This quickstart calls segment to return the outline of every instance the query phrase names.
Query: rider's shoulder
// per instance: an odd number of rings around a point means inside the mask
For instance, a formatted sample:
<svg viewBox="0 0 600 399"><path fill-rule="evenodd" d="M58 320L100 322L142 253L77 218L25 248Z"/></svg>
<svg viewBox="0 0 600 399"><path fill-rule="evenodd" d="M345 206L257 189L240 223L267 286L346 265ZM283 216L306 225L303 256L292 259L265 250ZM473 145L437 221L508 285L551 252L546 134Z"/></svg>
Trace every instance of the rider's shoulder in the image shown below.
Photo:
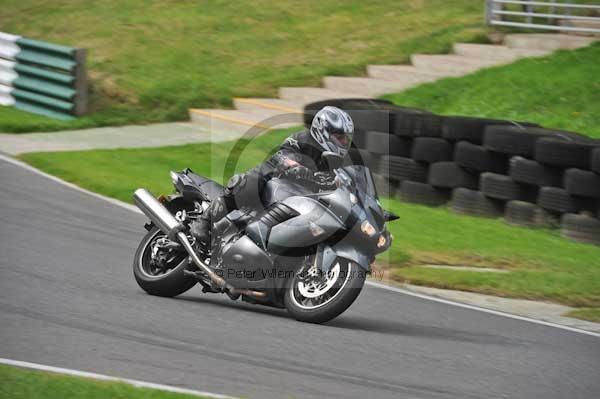
<svg viewBox="0 0 600 399"><path fill-rule="evenodd" d="M308 132L304 131L300 131L291 135L285 139L282 145L286 147L290 147L299 150L301 149L308 139L310 135Z"/></svg>

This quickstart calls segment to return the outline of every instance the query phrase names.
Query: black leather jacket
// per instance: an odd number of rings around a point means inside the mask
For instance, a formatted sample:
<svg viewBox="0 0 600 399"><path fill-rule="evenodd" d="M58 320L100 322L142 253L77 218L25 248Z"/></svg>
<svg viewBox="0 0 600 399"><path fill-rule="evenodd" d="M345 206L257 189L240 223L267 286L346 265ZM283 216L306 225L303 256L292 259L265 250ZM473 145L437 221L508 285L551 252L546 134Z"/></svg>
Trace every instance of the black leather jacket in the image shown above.
<svg viewBox="0 0 600 399"><path fill-rule="evenodd" d="M303 131L292 135L284 141L277 152L260 166L261 174L268 179L268 178L281 173L290 167L288 162L294 161L314 172L319 171L328 171L327 165L323 161L321 156L322 150L307 131Z"/></svg>

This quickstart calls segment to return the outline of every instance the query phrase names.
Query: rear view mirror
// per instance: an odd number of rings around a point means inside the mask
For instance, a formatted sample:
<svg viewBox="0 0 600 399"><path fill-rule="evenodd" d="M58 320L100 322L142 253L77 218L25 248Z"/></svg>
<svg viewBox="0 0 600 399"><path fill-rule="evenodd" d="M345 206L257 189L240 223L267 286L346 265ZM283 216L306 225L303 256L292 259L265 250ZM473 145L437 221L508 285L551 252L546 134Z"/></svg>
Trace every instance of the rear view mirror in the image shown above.
<svg viewBox="0 0 600 399"><path fill-rule="evenodd" d="M384 218L385 222L389 222L392 221L399 219L399 216L391 212L384 210Z"/></svg>

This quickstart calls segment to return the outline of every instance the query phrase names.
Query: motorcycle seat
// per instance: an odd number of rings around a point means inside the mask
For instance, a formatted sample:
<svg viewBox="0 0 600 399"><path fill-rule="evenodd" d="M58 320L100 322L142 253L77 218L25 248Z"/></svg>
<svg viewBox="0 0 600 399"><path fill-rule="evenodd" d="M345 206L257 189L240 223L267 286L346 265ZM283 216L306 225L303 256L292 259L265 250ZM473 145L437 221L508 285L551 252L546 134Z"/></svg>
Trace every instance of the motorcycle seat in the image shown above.
<svg viewBox="0 0 600 399"><path fill-rule="evenodd" d="M211 201L216 198L223 195L224 187L218 183L212 180L202 176L196 174L190 169L186 169L185 174L187 175L197 188L198 194L205 200Z"/></svg>

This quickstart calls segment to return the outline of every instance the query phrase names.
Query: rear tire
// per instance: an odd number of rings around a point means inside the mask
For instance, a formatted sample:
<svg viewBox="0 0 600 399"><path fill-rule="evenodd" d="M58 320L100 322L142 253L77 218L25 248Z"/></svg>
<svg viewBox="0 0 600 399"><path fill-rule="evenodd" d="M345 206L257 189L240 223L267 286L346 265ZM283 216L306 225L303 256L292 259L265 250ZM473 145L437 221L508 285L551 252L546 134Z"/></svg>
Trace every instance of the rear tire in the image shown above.
<svg viewBox="0 0 600 399"><path fill-rule="evenodd" d="M429 184L435 187L452 189L462 187L460 188L478 189L479 174L465 169L452 162L438 162L430 165L428 180Z"/></svg>
<svg viewBox="0 0 600 399"><path fill-rule="evenodd" d="M593 244L600 245L600 220L587 215L567 214L562 216L561 223L561 234L575 241Z"/></svg>
<svg viewBox="0 0 600 399"><path fill-rule="evenodd" d="M381 132L369 131L366 135L366 150L372 154L385 155L391 155L405 157L409 157L412 141L408 138L400 137Z"/></svg>
<svg viewBox="0 0 600 399"><path fill-rule="evenodd" d="M481 192L464 188L457 188L453 190L451 202L451 208L456 213L482 217L495 218L500 217L503 212L503 205L500 201L489 198L484 195Z"/></svg>
<svg viewBox="0 0 600 399"><path fill-rule="evenodd" d="M509 174L514 181L535 186L544 187L548 186L553 187L562 187L563 170L559 168L555 168L540 164L536 161L527 159L519 156L515 156L510 159L510 169Z"/></svg>
<svg viewBox="0 0 600 399"><path fill-rule="evenodd" d="M411 158L420 162L432 163L446 161L451 161L453 154L453 146L447 141L441 138L429 137L418 137L414 140L414 144L412 148Z"/></svg>
<svg viewBox="0 0 600 399"><path fill-rule="evenodd" d="M590 165L590 169L594 172L600 174L600 146L592 151L592 153Z"/></svg>
<svg viewBox="0 0 600 399"><path fill-rule="evenodd" d="M525 185L515 182L511 177L499 174L488 172L480 174L480 190L485 196L505 201L520 200L535 203L537 196L537 188L535 187Z"/></svg>
<svg viewBox="0 0 600 399"><path fill-rule="evenodd" d="M451 194L450 190L437 188L425 183L407 181L403 181L398 191L398 195L400 199L407 202L421 204L431 206L439 206L447 203L450 199Z"/></svg>
<svg viewBox="0 0 600 399"><path fill-rule="evenodd" d="M338 287L334 285L322 295L326 295L333 290L337 289L331 298L327 299L322 305L309 305L310 301L303 302L304 298L299 290L300 279L298 273L288 281L284 297L284 304L290 314L297 320L305 322L318 324L326 322L336 317L342 313L353 303L360 293L364 284L366 277L366 271L360 266L352 262L339 259L334 264L330 270L331 273L337 265L340 267L340 272L337 277L335 283Z"/></svg>
<svg viewBox="0 0 600 399"><path fill-rule="evenodd" d="M591 156L593 150L600 146L600 143L592 141L587 141L583 139L572 141L559 140L552 138L546 138L538 141L535 150L535 160L541 163L566 168L573 168L588 169Z"/></svg>
<svg viewBox="0 0 600 399"><path fill-rule="evenodd" d="M427 166L410 158L394 156L383 156L380 161L377 171L380 174L389 179L397 181L402 181L406 180L426 183L427 179L428 170Z"/></svg>
<svg viewBox="0 0 600 399"><path fill-rule="evenodd" d="M517 155L529 158L532 158L536 150L536 144L539 140L547 137L551 137L564 142L569 141L578 141L588 140L576 133L558 130L531 127L498 125L491 125L486 128L484 136L484 147L491 151L511 155Z"/></svg>
<svg viewBox="0 0 600 399"><path fill-rule="evenodd" d="M535 124L526 122L516 122L504 120L470 117L453 116L445 118L442 127L443 137L450 141L465 141L476 144L482 144L485 128L489 125L498 125L527 126L531 127L540 126Z"/></svg>
<svg viewBox="0 0 600 399"><path fill-rule="evenodd" d="M489 172L505 174L508 168L508 160L506 156L502 154L492 152L487 150L482 146L470 143L466 141L456 143L454 155L454 162L461 167L479 172Z"/></svg>
<svg viewBox="0 0 600 399"><path fill-rule="evenodd" d="M183 274L188 263L187 256L181 261L175 267L164 274L153 276L148 272L147 267L149 246L156 237L163 234L157 227L153 227L144 237L141 242L136 251L133 262L133 273L137 283L141 288L149 294L164 297L173 297L181 294L189 290L196 284L196 280Z"/></svg>

